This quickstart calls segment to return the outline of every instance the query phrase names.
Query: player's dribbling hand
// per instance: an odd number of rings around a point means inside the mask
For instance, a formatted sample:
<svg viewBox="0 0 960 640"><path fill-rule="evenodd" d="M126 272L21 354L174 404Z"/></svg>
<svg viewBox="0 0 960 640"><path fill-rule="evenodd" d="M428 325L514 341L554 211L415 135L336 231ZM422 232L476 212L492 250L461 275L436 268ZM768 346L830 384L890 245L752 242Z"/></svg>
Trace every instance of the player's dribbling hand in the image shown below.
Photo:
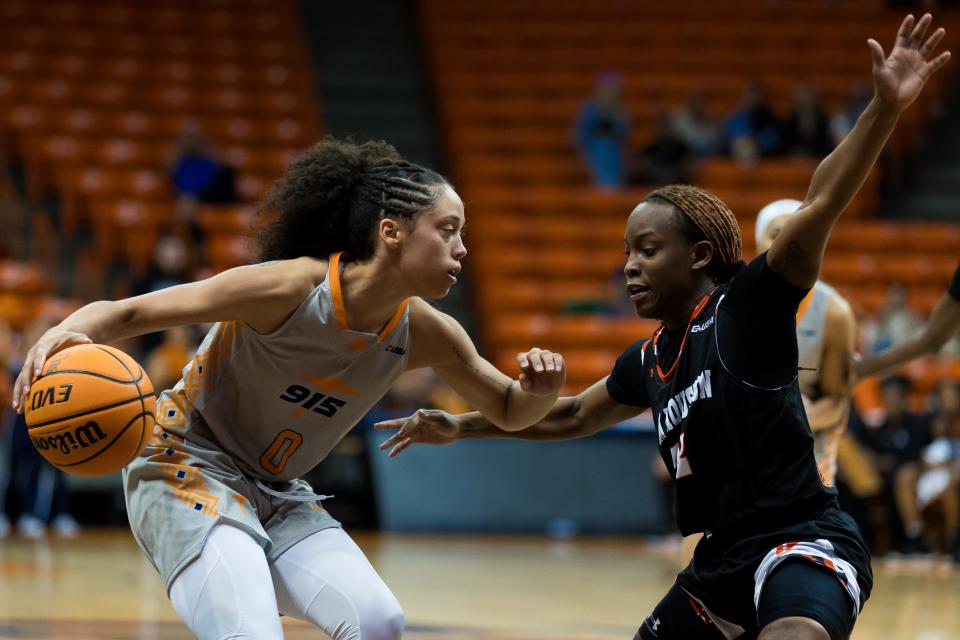
<svg viewBox="0 0 960 640"><path fill-rule="evenodd" d="M393 458L406 448L415 443L439 445L452 443L458 439L460 428L456 417L439 410L429 410L421 409L409 417L385 421L375 424L375 429L386 430L397 429L395 433L378 447L382 450L391 449L388 455Z"/></svg>
<svg viewBox="0 0 960 640"><path fill-rule="evenodd" d="M27 403L29 391L32 383L39 375L47 359L59 351L69 347L81 344L89 344L93 341L84 334L53 327L46 332L28 352L20 372L16 380L12 396L12 404L15 412L22 413Z"/></svg>
<svg viewBox="0 0 960 640"><path fill-rule="evenodd" d="M882 46L872 38L867 41L873 55L873 75L876 98L883 104L901 113L917 98L928 79L950 59L950 52L946 51L933 58L929 59L945 34L945 29L937 28L929 37L925 37L932 20L931 14L925 14L917 22L911 14L904 19L897 33L895 44L889 56L885 56Z"/></svg>
<svg viewBox="0 0 960 640"><path fill-rule="evenodd" d="M519 381L522 391L537 396L546 396L559 393L565 381L566 372L563 357L559 354L549 351L535 348L518 355L518 360L521 370Z"/></svg>

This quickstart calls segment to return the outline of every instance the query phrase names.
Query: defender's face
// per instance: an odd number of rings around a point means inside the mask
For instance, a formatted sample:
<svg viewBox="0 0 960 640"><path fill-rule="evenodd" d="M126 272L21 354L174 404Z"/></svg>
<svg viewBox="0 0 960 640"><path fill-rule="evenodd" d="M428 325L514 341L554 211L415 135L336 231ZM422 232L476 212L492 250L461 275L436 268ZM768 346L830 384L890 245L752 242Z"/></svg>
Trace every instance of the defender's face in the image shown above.
<svg viewBox="0 0 960 640"><path fill-rule="evenodd" d="M646 202L639 205L631 214L627 222L625 234L625 250L627 261L624 270L628 293L640 317L658 319L669 318L686 308L695 288L692 267L693 260L692 247L685 239L677 221L678 212L670 205L653 202Z"/></svg>

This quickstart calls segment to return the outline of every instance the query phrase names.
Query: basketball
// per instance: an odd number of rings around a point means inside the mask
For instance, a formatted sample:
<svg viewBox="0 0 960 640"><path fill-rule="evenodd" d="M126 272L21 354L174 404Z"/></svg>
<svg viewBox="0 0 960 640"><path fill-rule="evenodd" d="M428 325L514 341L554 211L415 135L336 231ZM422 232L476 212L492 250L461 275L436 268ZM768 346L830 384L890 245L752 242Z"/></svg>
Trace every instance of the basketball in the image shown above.
<svg viewBox="0 0 960 640"><path fill-rule="evenodd" d="M55 354L47 360L39 377L33 382L25 409L25 415L31 441L46 460L59 469L76 475L95 476L117 471L129 463L143 450L153 432L155 403L152 384L141 366L127 354L112 347L95 344L86 344L68 348Z"/></svg>

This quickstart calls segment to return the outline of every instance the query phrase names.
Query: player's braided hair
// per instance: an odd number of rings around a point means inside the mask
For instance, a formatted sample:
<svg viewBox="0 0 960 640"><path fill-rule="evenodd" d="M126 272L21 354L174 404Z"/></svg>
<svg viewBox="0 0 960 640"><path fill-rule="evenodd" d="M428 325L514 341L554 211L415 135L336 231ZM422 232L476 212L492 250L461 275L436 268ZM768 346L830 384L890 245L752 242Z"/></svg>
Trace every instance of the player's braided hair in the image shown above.
<svg viewBox="0 0 960 640"><path fill-rule="evenodd" d="M372 257L375 247L375 230L379 221L386 217L395 217L410 222L435 203L440 193L439 186L450 183L440 174L402 159L394 147L382 141L352 143L328 137L298 157L269 191L260 206L260 212L274 217L258 236L260 259L265 261L309 256L324 258L337 251L344 251L354 260L362 261Z"/></svg>
<svg viewBox="0 0 960 640"><path fill-rule="evenodd" d="M688 185L669 185L652 192L644 202L659 202L671 205L679 212L685 238L691 243L706 240L713 244L714 256L710 266L710 271L717 283L727 282L734 277L743 264L742 259L742 242L739 228L736 218L730 210L719 198L700 188Z"/></svg>

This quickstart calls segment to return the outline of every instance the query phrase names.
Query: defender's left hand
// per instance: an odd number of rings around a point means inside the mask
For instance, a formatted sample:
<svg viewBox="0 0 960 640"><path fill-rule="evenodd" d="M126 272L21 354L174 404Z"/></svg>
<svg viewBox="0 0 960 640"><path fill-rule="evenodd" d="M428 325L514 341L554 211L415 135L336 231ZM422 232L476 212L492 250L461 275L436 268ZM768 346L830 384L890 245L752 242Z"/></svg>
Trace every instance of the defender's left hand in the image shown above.
<svg viewBox="0 0 960 640"><path fill-rule="evenodd" d="M926 33L932 21L931 14L925 14L920 20L915 22L913 15L908 15L900 26L894 47L889 56L885 56L883 49L877 41L871 38L867 41L873 55L873 75L876 98L883 104L895 109L898 113L907 109L917 97L930 77L950 59L950 51L945 51L934 58L929 59L945 34L944 28L938 28L927 38Z"/></svg>
<svg viewBox="0 0 960 640"><path fill-rule="evenodd" d="M518 359L521 370L519 380L522 391L538 396L545 396L557 394L564 384L566 374L563 357L550 351L535 348L529 351L519 354Z"/></svg>

